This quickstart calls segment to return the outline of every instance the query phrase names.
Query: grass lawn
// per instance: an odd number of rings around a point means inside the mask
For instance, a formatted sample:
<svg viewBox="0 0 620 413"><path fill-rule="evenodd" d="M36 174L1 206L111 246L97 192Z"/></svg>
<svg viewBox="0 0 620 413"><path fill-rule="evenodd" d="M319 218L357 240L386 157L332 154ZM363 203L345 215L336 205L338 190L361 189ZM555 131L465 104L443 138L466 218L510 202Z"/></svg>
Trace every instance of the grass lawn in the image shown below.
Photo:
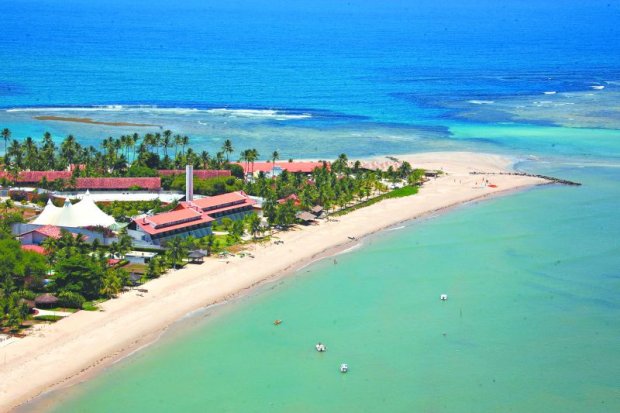
<svg viewBox="0 0 620 413"><path fill-rule="evenodd" d="M130 273L132 272L138 274L144 274L147 270L148 266L144 264L130 263L123 267L123 269Z"/></svg>

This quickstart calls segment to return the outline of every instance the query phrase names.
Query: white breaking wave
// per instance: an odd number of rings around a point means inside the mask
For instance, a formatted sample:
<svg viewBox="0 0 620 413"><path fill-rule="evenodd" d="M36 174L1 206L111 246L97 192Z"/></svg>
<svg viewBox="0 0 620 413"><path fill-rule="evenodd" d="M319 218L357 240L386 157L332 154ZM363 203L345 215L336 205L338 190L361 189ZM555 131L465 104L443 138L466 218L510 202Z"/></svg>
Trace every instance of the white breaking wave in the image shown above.
<svg viewBox="0 0 620 413"><path fill-rule="evenodd" d="M233 117L266 119L285 120L306 119L311 118L311 115L307 113L295 114L291 114L275 110L271 110L265 109L266 110L252 109L233 109L220 108L216 109L210 109L206 111L207 113L218 116Z"/></svg>
<svg viewBox="0 0 620 413"><path fill-rule="evenodd" d="M544 91L546 92L542 92L546 95L554 95L558 92L554 91Z"/></svg>
<svg viewBox="0 0 620 413"><path fill-rule="evenodd" d="M487 105L494 104L495 102L491 100L468 100L467 102L472 104L481 105Z"/></svg>
<svg viewBox="0 0 620 413"><path fill-rule="evenodd" d="M100 106L76 107L31 107L6 109L7 113L72 113L79 112L83 113L112 112L118 113L122 112L156 114L208 114L213 116L239 118L271 119L276 120L288 120L307 119L312 117L309 113L287 113L282 111L267 109L228 109L224 108L208 109L186 108L173 107L167 108L150 105L102 105Z"/></svg>

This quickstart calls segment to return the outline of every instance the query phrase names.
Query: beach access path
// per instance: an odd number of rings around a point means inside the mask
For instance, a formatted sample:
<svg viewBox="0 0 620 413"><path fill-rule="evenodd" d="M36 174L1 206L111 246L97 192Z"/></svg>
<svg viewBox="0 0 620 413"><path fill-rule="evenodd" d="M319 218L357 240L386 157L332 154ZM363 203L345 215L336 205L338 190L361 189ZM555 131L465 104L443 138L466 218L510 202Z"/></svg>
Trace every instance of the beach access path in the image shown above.
<svg viewBox="0 0 620 413"><path fill-rule="evenodd" d="M250 246L254 258L231 258L228 262L209 258L203 265L189 265L184 269L171 272L146 284L149 293L140 294L135 291L124 293L120 297L101 304L101 311L81 311L53 324L44 326L27 337L0 348L0 411L7 411L45 392L84 378L122 356L156 339L164 329L190 312L244 293L267 279L289 273L322 256L327 256L367 235L412 219L444 210L464 203L546 183L543 179L526 176L500 175L471 175L470 172L497 172L509 170L512 163L510 159L495 155L458 152L441 152L396 156L402 160L408 160L415 168L442 169L446 174L427 182L417 195L385 200L365 208L361 208L334 220L277 234L282 243ZM497 187L484 186L482 182L487 179Z"/></svg>

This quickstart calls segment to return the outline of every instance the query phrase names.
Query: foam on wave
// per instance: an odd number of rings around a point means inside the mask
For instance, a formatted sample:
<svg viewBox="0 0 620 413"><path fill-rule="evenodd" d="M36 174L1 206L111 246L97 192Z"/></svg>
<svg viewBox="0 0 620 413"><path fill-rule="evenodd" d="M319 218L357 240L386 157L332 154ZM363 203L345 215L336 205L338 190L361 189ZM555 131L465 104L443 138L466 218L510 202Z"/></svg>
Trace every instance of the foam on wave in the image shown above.
<svg viewBox="0 0 620 413"><path fill-rule="evenodd" d="M36 113L43 112L47 113L52 112L123 112L169 114L208 114L214 116L237 118L247 118L281 120L293 120L308 119L312 117L309 113L295 113L269 109L235 109L221 108L207 109L172 107L161 107L150 105L96 105L94 106L72 107L33 107L15 108L5 109L9 113L18 113L23 112Z"/></svg>

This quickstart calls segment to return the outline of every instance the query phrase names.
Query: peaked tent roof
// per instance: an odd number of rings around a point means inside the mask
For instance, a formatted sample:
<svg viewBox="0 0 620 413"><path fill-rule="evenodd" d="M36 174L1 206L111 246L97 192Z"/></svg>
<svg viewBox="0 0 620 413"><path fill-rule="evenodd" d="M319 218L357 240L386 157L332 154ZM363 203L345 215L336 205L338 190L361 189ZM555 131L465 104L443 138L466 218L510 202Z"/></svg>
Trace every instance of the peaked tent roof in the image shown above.
<svg viewBox="0 0 620 413"><path fill-rule="evenodd" d="M55 225L62 210L62 208L56 207L49 198L47 204L42 213L31 223L39 225Z"/></svg>
<svg viewBox="0 0 620 413"><path fill-rule="evenodd" d="M48 201L48 203L44 210L32 223L39 225L54 225L64 227L76 227L99 226L108 227L116 223L114 218L104 213L94 202L87 191L82 200L74 205L67 201L62 208L58 208Z"/></svg>

